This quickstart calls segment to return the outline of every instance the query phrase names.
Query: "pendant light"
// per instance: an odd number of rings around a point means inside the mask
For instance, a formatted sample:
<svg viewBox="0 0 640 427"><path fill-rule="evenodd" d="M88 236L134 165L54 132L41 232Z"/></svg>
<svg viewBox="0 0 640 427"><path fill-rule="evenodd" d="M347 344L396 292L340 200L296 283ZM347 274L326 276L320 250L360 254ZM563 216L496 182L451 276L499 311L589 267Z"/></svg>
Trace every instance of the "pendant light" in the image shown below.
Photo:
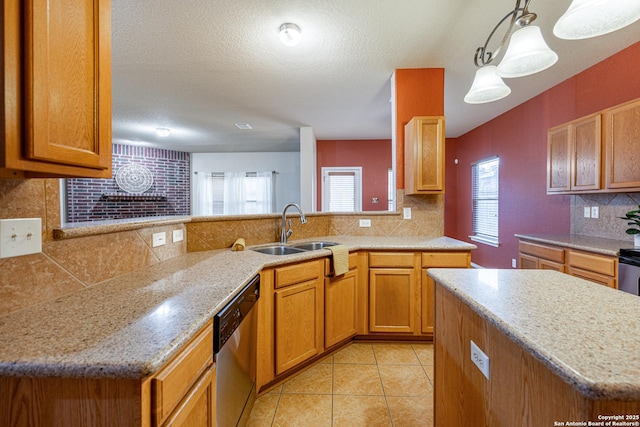
<svg viewBox="0 0 640 427"><path fill-rule="evenodd" d="M528 25L519 29L512 34L507 50L503 59L497 67L497 71L500 76L507 78L521 77L540 72L550 67L556 63L558 59L558 55L548 47L538 26Z"/></svg>
<svg viewBox="0 0 640 427"><path fill-rule="evenodd" d="M469 91L464 98L464 101L470 104L475 104L486 103L496 101L507 96L511 93L511 89L506 85L497 73L497 67L493 65L488 65L478 69L471 87Z"/></svg>
<svg viewBox="0 0 640 427"><path fill-rule="evenodd" d="M573 0L566 12L560 17L553 29L553 34L559 38L572 40L591 38L615 31L631 24L640 19L640 0Z"/></svg>
<svg viewBox="0 0 640 427"><path fill-rule="evenodd" d="M528 7L531 0L516 0L515 7L500 20L490 33L483 46L477 48L473 61L478 68L471 88L464 98L465 102L473 104L492 102L503 98L511 94L511 89L503 82L502 77L517 77L526 76L543 70L553 65L558 59L557 54L551 50L544 40L539 27L530 25L538 16L534 13L530 12ZM507 22L507 28L495 50L489 52L488 47L493 37ZM502 61L498 66L490 65L497 57L508 41L508 48ZM522 27L512 33L515 25Z"/></svg>

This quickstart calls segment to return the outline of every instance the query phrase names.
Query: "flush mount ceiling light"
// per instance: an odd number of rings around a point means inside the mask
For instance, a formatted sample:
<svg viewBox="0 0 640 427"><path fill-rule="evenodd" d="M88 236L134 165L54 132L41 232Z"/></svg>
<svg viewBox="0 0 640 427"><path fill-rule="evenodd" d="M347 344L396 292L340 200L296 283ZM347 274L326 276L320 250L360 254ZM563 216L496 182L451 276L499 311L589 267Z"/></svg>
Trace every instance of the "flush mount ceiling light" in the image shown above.
<svg viewBox="0 0 640 427"><path fill-rule="evenodd" d="M235 123L235 126L240 129L245 130L249 130L253 129L251 125L248 123Z"/></svg>
<svg viewBox="0 0 640 427"><path fill-rule="evenodd" d="M291 23L285 23L280 26L279 31L279 36L282 43L288 46L296 46L300 42L301 38L301 31L298 25Z"/></svg>
<svg viewBox="0 0 640 427"><path fill-rule="evenodd" d="M522 0L516 0L514 9L505 15L492 30L484 44L475 51L474 62L477 67L481 67L476 74L472 87L465 97L466 103L482 103L495 101L508 95L511 91L501 78L521 77L539 72L551 66L557 61L558 57L548 46L543 38L539 27L530 25L538 16L528 11L530 0L524 0L524 4L521 8ZM508 27L496 49L492 52L488 50L489 43L500 27L508 21ZM498 66L482 71L483 68L487 68L498 55L509 40L509 45L502 62ZM521 27L512 34L515 25Z"/></svg>
<svg viewBox="0 0 640 427"><path fill-rule="evenodd" d="M161 137L166 137L170 135L171 134L171 130L167 128L156 128L156 134Z"/></svg>
<svg viewBox="0 0 640 427"><path fill-rule="evenodd" d="M640 0L573 0L566 12L561 16L553 28L553 34L559 38L572 40L591 38L609 33L627 26L640 19Z"/></svg>

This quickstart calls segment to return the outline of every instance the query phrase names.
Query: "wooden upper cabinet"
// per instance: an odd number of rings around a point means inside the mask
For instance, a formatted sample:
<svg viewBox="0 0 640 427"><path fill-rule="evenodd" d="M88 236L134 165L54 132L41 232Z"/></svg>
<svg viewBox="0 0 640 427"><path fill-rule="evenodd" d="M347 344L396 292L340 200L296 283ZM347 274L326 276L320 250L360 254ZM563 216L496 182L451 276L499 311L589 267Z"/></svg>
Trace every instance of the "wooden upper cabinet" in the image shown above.
<svg viewBox="0 0 640 427"><path fill-rule="evenodd" d="M110 0L6 0L3 4L3 44L4 48L3 81L5 87L2 118L4 127L0 165L4 169L1 176L50 176L111 177L111 81Z"/></svg>
<svg viewBox="0 0 640 427"><path fill-rule="evenodd" d="M547 179L547 192L551 193L558 192L573 192L589 190L599 190L602 186L601 162L602 156L601 115L598 113L549 129L548 134Z"/></svg>
<svg viewBox="0 0 640 427"><path fill-rule="evenodd" d="M433 117L413 117L405 127L405 194L437 194L444 193L445 185L444 179L445 175L444 169L445 165L445 118L441 116Z"/></svg>
<svg viewBox="0 0 640 427"><path fill-rule="evenodd" d="M640 99L604 111L604 120L607 162L606 177L606 188L611 189L640 189Z"/></svg>

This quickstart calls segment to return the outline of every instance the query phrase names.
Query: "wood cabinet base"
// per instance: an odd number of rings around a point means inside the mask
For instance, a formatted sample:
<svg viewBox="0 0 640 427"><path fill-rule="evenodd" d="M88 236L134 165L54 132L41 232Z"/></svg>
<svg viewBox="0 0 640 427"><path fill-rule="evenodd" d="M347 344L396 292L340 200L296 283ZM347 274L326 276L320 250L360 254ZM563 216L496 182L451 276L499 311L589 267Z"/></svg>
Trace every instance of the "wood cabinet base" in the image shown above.
<svg viewBox="0 0 640 427"><path fill-rule="evenodd" d="M452 427L476 425L491 426L553 426L555 422L578 421L598 421L598 414L640 414L640 402L627 402L591 399L581 394L531 355L475 313L472 309L443 287L436 283L435 378L435 425ZM472 339L490 359L490 379L486 379L470 358L470 343Z"/></svg>

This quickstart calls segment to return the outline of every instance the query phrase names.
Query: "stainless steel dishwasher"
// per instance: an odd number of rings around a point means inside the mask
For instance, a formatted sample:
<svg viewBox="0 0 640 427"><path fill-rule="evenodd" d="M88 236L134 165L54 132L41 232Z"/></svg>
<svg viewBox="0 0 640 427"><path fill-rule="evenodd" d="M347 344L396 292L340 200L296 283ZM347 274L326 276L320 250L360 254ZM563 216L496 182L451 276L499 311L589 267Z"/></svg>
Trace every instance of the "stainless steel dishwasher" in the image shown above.
<svg viewBox="0 0 640 427"><path fill-rule="evenodd" d="M214 351L216 355L217 370L216 375L216 422L218 427L226 427L245 426L255 400L256 392L255 388L256 370L256 323L257 319L255 306L260 294L260 281L259 276L255 276L247 286L214 317Z"/></svg>

